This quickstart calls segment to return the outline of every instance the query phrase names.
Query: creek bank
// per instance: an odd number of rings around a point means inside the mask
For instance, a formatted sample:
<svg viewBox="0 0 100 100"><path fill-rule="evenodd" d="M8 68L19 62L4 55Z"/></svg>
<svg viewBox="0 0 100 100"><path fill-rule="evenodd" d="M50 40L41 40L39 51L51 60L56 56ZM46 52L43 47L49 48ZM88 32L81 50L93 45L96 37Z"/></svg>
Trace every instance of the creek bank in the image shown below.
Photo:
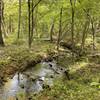
<svg viewBox="0 0 100 100"><path fill-rule="evenodd" d="M28 94L27 96L28 98L31 93L36 94L42 91L43 90L48 88L49 90L52 87L55 80L59 80L59 78L64 78L63 76L67 75L64 73L66 69L63 68L59 66L56 62L56 61L53 60L52 62L51 60L46 62L44 61L43 61L35 66L33 67L26 68L28 69L23 72L17 73L10 79L8 79L8 80L0 89L0 93L1 93L0 96L2 98L5 100L11 96L15 98L18 97L18 94L23 93L24 95ZM3 89L3 92L1 92L2 91Z"/></svg>
<svg viewBox="0 0 100 100"><path fill-rule="evenodd" d="M46 53L42 55L38 54L37 55L36 53L34 57L29 57L26 59L25 57L25 59L22 57L23 60L20 59L19 61L13 60L15 59L10 58L10 62L0 69L1 70L0 77L0 83L2 86L3 82L6 82L8 76L9 77L13 77L13 75L17 72L22 72L28 69L29 69L29 68L34 66L42 61L51 61L57 57L57 54L54 52L50 52L52 53ZM34 54L35 53L31 54L34 55Z"/></svg>

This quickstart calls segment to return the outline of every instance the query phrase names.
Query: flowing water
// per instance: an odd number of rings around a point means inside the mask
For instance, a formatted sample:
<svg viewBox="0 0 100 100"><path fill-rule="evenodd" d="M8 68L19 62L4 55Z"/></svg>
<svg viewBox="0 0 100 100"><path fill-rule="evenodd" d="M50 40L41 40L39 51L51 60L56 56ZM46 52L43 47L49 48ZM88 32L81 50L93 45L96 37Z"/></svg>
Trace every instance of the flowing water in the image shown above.
<svg viewBox="0 0 100 100"><path fill-rule="evenodd" d="M19 93L27 94L27 95L31 93L37 93L43 90L43 86L45 85L50 86L52 86L55 79L62 76L63 74L59 67L57 66L55 61L51 62L42 62L34 67L29 69L28 69L22 73L17 73L12 77L14 78L8 79L8 81L1 87L0 88L0 100L8 100L8 98L13 97L15 97L16 98Z"/></svg>

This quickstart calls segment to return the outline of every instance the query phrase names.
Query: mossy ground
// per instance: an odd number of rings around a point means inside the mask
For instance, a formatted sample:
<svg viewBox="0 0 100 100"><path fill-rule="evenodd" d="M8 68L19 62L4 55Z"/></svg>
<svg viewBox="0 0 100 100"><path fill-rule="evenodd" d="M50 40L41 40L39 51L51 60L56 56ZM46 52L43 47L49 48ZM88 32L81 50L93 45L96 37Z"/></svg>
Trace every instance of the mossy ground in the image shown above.
<svg viewBox="0 0 100 100"><path fill-rule="evenodd" d="M39 94L35 96L33 96L33 100L99 100L100 98L100 63L91 62L89 59L88 61L85 59L81 61L78 61L73 64L69 66L70 70L70 73L71 81L65 79L67 78L56 80L55 79L55 83L53 87L45 89L44 91ZM65 62L66 62L66 58L65 60L62 61Z"/></svg>
<svg viewBox="0 0 100 100"><path fill-rule="evenodd" d="M0 47L0 72L1 70L0 76L6 77L5 76L5 75L9 76L7 75L12 74L17 71L20 71L20 69L25 69L23 68L27 65L26 64L32 61L37 61L37 59L41 58L42 54L43 55L45 56L49 51L53 51L55 47L54 45L48 42L44 42L43 40L41 44L41 41L40 41L34 40L34 44L33 42L32 47L33 48L29 49L27 44L25 40L17 40L17 41L12 38L13 37L12 35L10 40L10 37L8 40L8 38L4 41L7 42L6 46L4 47ZM31 67L30 65L29 67Z"/></svg>
<svg viewBox="0 0 100 100"><path fill-rule="evenodd" d="M100 42L97 37L96 48L96 49L93 53L91 43L90 43L87 38L87 42L88 41L87 47L91 47L87 49L88 54L83 56L79 58L75 57L72 60L70 53L65 53L64 56L59 57L59 61L58 63L62 66L70 70L69 73L70 73L71 81L65 79L67 78L56 80L55 79L55 83L53 87L45 89L44 91L35 96L33 96L33 100L99 100L100 98L100 55L95 55L96 52L99 53L100 49Z"/></svg>
<svg viewBox="0 0 100 100"><path fill-rule="evenodd" d="M87 56L85 55L79 59L75 58L75 57L72 59L70 54L69 53L65 53L64 56L61 56L58 63L62 66L69 69L71 71L69 71L71 79L70 81L65 78L63 79L55 80L54 85L53 87L47 88L45 89L41 92L32 96L32 100L100 100L100 55L98 56ZM51 51L55 49L55 45L51 43L42 41L34 41L31 49L28 49L27 44L24 40L22 41L17 42L13 40L12 39L12 35L10 40L7 40L6 38L7 43L8 43L6 47L2 48L0 48L0 70L2 75L3 71L6 71L6 73L10 73L15 69L17 68L18 69L26 64L26 62L30 61L32 59L37 59L35 58L39 55L43 55L49 51L51 50ZM18 98L19 96L19 100L25 100L25 96L21 93L19 93ZM100 41L98 39L98 45L97 43L98 51L100 50L100 44L99 46Z"/></svg>

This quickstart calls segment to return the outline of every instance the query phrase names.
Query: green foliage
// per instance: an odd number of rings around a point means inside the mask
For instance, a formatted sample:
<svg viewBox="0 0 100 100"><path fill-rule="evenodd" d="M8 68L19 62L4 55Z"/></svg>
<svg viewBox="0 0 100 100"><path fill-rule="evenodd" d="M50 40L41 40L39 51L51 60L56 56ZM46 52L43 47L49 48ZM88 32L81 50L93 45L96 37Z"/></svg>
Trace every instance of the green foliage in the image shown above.
<svg viewBox="0 0 100 100"><path fill-rule="evenodd" d="M36 61L40 56L40 55L44 55L44 57L46 53L53 55L55 55L51 52L55 50L55 46L59 30L59 17L60 9L63 8L62 21L62 29L61 40L63 41L67 41L67 43L71 42L71 27L72 21L71 17L72 11L70 0L42 0L36 8L35 8L33 13L34 17L34 27L33 42L31 50L27 48L28 42L27 44L28 34L28 9L27 0L22 0L21 26L20 39L18 40L16 39L17 35L18 27L18 10L19 6L18 4L18 0L4 0L4 15L5 29L7 32L7 38L4 37L5 43L6 43L6 47L2 48L0 48L0 67L1 75L6 68L6 73L7 73L11 72L17 68L17 70L25 66L27 62L34 60ZM95 52L100 50L100 37L99 32L97 33L98 30L100 30L100 0L76 0L75 9L74 7L75 13L75 18L74 29L75 37L74 35L75 42L75 46L79 47L73 49L77 51L78 54L80 52L81 48L82 41L85 23L87 21L90 23L86 32L87 33L85 41L84 53L84 57L80 58L77 57L77 54L74 54L73 60L71 54L72 52L68 50L67 53L63 52L60 52L62 56L59 57L59 65L69 69L70 70L70 74L72 79L69 81L65 79L61 80L62 79L56 80L55 79L54 86L49 88L44 89L44 91L38 94L33 96L33 100L86 100L99 100L100 98L100 84L99 80L100 80L98 76L100 76L100 67L98 67L100 62L100 57L99 55L91 57L86 56L85 54L91 54L91 49L93 45L93 38L91 20L92 18L95 31L95 44L96 48ZM53 35L54 41L55 43L51 43L43 40L41 39L49 39L50 37L50 31L51 25L54 20L54 26ZM19 96L19 100L21 100L26 99L23 97L25 97L23 93L19 93L18 96ZM12 28L13 31L10 32L10 23ZM38 0L34 0L34 4L35 4L39 1ZM31 9L32 11L32 6Z"/></svg>

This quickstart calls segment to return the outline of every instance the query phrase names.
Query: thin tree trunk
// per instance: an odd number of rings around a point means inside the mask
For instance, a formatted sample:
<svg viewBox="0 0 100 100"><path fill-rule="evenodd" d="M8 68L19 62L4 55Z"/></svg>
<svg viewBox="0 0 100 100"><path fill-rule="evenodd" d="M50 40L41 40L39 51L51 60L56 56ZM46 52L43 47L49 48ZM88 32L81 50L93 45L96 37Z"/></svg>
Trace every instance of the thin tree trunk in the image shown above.
<svg viewBox="0 0 100 100"><path fill-rule="evenodd" d="M11 26L12 22L11 15L9 17L9 33L13 32L12 31L12 24Z"/></svg>
<svg viewBox="0 0 100 100"><path fill-rule="evenodd" d="M2 0L0 0L0 46L4 46L4 43L2 35L2 28L1 30L2 22Z"/></svg>
<svg viewBox="0 0 100 100"><path fill-rule="evenodd" d="M17 39L21 38L20 37L20 32L21 28L20 30L21 26L21 0L19 0L19 14L18 27L18 32Z"/></svg>
<svg viewBox="0 0 100 100"><path fill-rule="evenodd" d="M85 43L85 41L87 34L89 23L87 20L84 25L84 27L82 39L81 47L82 51L83 51Z"/></svg>
<svg viewBox="0 0 100 100"><path fill-rule="evenodd" d="M50 31L50 42L54 41L53 40L53 36L54 24L54 20L53 20Z"/></svg>
<svg viewBox="0 0 100 100"><path fill-rule="evenodd" d="M75 8L74 10L75 6L76 0L72 1L74 0L70 0L71 8L72 12L72 16L71 27L71 31L72 37L71 35L72 40L71 38L72 42L72 48L74 44L74 22L75 12Z"/></svg>
<svg viewBox="0 0 100 100"><path fill-rule="evenodd" d="M32 9L32 24L31 37L31 43L32 45L33 38L34 26L34 9ZM34 1L32 0L32 8L34 5Z"/></svg>
<svg viewBox="0 0 100 100"><path fill-rule="evenodd" d="M29 33L28 34L29 36L28 37L29 39L28 40L29 48L31 48L31 23L30 16L31 18L30 9L30 0L28 0L28 29Z"/></svg>
<svg viewBox="0 0 100 100"><path fill-rule="evenodd" d="M62 31L62 9L61 7L60 13L59 26L59 31L57 39L57 53L58 51L57 63L59 62L59 50L60 42Z"/></svg>
<svg viewBox="0 0 100 100"><path fill-rule="evenodd" d="M7 36L7 32L5 27L4 14L4 2L2 0L2 30L4 31L2 31L4 34L5 39Z"/></svg>
<svg viewBox="0 0 100 100"><path fill-rule="evenodd" d="M35 16L34 14L35 18L34 16L35 21L35 25L34 23L35 27L35 33L37 37L38 35L38 5L37 8L35 10Z"/></svg>
<svg viewBox="0 0 100 100"><path fill-rule="evenodd" d="M57 50L59 53L59 50L60 38L62 31L62 7L60 13L60 14L59 27L59 31L57 39Z"/></svg>
<svg viewBox="0 0 100 100"><path fill-rule="evenodd" d="M91 19L92 29L93 41L93 50L95 50L95 31L93 19Z"/></svg>
<svg viewBox="0 0 100 100"><path fill-rule="evenodd" d="M72 15L71 18L72 16L71 21L71 40L72 44L71 42L72 50L73 51L74 49L74 26L75 22L74 24L75 11L75 6L76 0L72 1L74 0L70 0L71 8ZM73 61L74 53L72 52L72 63Z"/></svg>
<svg viewBox="0 0 100 100"><path fill-rule="evenodd" d="M4 35L5 38L7 38L7 33L5 27L3 20L2 21L2 28Z"/></svg>

